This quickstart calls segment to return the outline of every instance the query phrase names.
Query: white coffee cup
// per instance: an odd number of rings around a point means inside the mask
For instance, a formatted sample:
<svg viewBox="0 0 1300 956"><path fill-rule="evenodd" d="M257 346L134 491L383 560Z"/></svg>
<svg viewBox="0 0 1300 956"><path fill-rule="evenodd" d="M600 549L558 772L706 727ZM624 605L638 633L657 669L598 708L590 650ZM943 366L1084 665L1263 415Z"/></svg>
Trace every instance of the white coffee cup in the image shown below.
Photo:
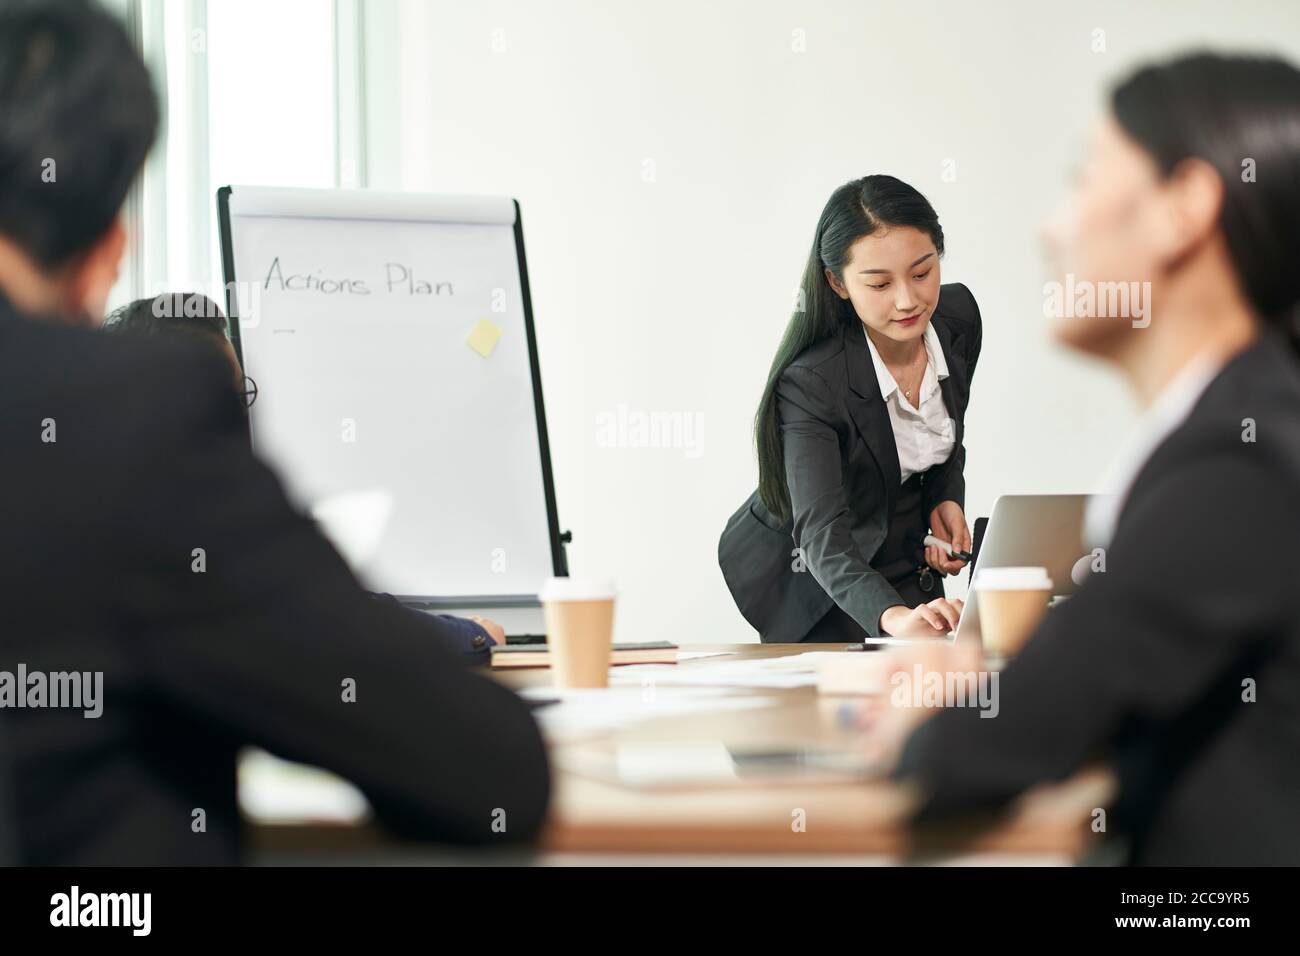
<svg viewBox="0 0 1300 956"><path fill-rule="evenodd" d="M615 592L612 582L602 579L548 578L538 595L543 607L554 685L561 688L599 688L607 686L611 656Z"/></svg>
<svg viewBox="0 0 1300 956"><path fill-rule="evenodd" d="M977 594L981 637L985 652L993 656L1009 657L1018 652L1033 633L1040 622L1052 595L1053 582L1045 567L1003 567L977 570L971 589Z"/></svg>

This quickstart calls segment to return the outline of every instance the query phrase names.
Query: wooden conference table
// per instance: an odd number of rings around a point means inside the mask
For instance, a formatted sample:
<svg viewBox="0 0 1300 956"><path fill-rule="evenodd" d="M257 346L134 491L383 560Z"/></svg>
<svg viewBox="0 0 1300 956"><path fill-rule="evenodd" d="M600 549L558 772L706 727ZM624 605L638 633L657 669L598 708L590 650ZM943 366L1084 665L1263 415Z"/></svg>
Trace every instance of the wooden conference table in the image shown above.
<svg viewBox="0 0 1300 956"><path fill-rule="evenodd" d="M797 782L639 789L565 769L578 756L635 743L696 745L713 740L738 748L784 748L819 744L835 747L862 741L864 730L844 725L842 706L854 698L820 697L815 687L737 689L734 693L768 697L771 705L755 709L689 713L643 721L551 745L555 767L552 812L538 851L525 862L773 862L882 863L956 858L1021 863L1068 863L1098 849L1100 838L1090 827L1095 809L1108 805L1114 780L1102 770L1089 770L1063 783L1034 791L996 821L976 820L918 834L901 825L908 805L905 793L885 780ZM251 836L255 860L341 862L379 858L411 859L413 851L384 836L372 825L253 823ZM678 668L699 667L722 661L844 650L845 645L690 645L685 651L728 651L728 656L682 661ZM497 669L491 675L516 690L550 683L549 669Z"/></svg>

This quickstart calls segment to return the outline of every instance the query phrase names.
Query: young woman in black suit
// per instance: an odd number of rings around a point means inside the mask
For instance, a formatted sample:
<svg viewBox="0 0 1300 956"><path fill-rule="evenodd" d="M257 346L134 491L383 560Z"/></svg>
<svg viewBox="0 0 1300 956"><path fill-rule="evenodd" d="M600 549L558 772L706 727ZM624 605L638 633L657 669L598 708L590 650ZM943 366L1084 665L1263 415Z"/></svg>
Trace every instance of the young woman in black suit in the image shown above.
<svg viewBox="0 0 1300 956"><path fill-rule="evenodd" d="M1293 544L1300 536L1300 358L1296 348L1300 306L1300 69L1280 59L1200 54L1141 69L1117 87L1070 195L1046 230L1058 276L1074 276L1074 285L1127 282L1143 292L1142 319L1069 310L1056 321L1059 339L1118 368L1145 408L1139 428L1112 467L1111 499L1099 499L1088 511L1084 537L1104 553L1104 568L1046 620L1000 677L1000 711L994 720L971 708L949 708L913 730L896 773L917 786L926 816L999 805L1040 782L1060 779L1100 756L1118 772L1119 794L1106 819L1106 834L1124 836L1132 862L1167 865L1300 864L1300 610ZM966 671L979 664L953 648L929 666ZM916 708L894 712L896 733L926 713Z"/></svg>
<svg viewBox="0 0 1300 956"><path fill-rule="evenodd" d="M939 283L944 236L934 209L918 191L894 177L874 174L837 188L822 212L801 287L801 307L792 318L774 360L755 424L760 486L730 519L719 542L719 562L737 605L765 642L851 642L870 636L934 636L955 627L962 602L945 599L941 576L959 571L965 563L922 541L928 531L963 552L970 550L970 533L964 511L964 417L981 338L981 314L966 287Z"/></svg>

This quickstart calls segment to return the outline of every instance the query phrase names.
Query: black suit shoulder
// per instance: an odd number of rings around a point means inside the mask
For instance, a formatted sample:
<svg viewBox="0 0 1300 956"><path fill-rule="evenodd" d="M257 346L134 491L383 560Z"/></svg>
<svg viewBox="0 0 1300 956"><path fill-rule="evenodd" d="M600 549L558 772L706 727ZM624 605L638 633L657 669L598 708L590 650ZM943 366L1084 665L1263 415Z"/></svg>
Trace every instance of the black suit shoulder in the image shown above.
<svg viewBox="0 0 1300 956"><path fill-rule="evenodd" d="M214 419L237 427L243 418L228 364L218 350L195 336L129 337L7 315L0 322L0 373L13 421L27 411L55 420L59 445L65 450L78 449L104 453L105 464L130 458L122 449L166 445ZM31 428L30 417L18 423Z"/></svg>
<svg viewBox="0 0 1300 956"><path fill-rule="evenodd" d="M1292 477L1300 479L1300 358L1295 347L1276 333L1271 331L1262 334L1260 341L1231 362L1225 372L1207 388L1193 418L1200 424L1220 423L1234 441L1233 448L1239 452L1246 428L1250 428L1250 443L1283 466Z"/></svg>
<svg viewBox="0 0 1300 956"><path fill-rule="evenodd" d="M20 316L6 311L0 318L0 365L16 393L93 394L98 408L119 400L128 392L97 392L101 386L136 380L142 383L164 381L185 382L199 364L208 366L209 370L222 366L221 355L197 339L191 341L183 336L128 336Z"/></svg>
<svg viewBox="0 0 1300 956"><path fill-rule="evenodd" d="M982 316L977 302L973 294L964 283L942 285L940 298L933 321L941 331L947 333L951 348L959 352L966 364L967 386L972 378L982 344Z"/></svg>
<svg viewBox="0 0 1300 956"><path fill-rule="evenodd" d="M954 331L961 330L978 329L982 321L978 304L971 290L963 283L950 283L940 286L940 297L935 310L935 317L951 324Z"/></svg>
<svg viewBox="0 0 1300 956"><path fill-rule="evenodd" d="M1277 335L1269 331L1253 346L1232 359L1207 388L1184 423L1153 452L1138 479L1185 474L1187 469L1226 459L1258 472L1263 480L1277 483L1279 491L1288 498L1286 490L1300 486L1300 357ZM1144 482L1135 482L1135 498Z"/></svg>
<svg viewBox="0 0 1300 956"><path fill-rule="evenodd" d="M832 378L842 375L843 356L845 351L842 335L835 335L815 343L804 350L792 361L783 374L783 378L793 369L796 376L802 373L812 372L824 378Z"/></svg>

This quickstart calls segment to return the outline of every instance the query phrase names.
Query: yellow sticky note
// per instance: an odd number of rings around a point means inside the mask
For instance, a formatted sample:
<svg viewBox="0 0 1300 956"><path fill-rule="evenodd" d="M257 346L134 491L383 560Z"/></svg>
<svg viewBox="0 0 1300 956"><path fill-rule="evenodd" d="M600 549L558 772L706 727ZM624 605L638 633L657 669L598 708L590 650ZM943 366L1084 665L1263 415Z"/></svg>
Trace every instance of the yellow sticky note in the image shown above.
<svg viewBox="0 0 1300 956"><path fill-rule="evenodd" d="M484 358L489 358L502 334L502 330L489 320L485 319L480 319L473 328L466 339L466 344Z"/></svg>

